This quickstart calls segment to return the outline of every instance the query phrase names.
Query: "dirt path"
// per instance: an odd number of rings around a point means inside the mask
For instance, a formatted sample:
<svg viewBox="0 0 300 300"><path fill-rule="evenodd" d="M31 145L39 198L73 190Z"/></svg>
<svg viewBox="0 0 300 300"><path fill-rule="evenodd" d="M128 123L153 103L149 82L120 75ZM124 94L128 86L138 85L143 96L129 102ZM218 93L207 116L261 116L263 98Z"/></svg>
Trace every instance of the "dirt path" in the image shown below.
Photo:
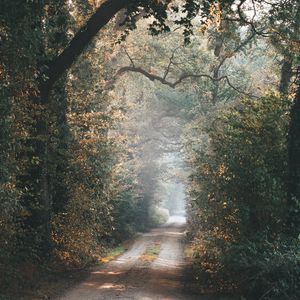
<svg viewBox="0 0 300 300"><path fill-rule="evenodd" d="M191 299L204 299L203 297L188 295L183 286L183 271L185 266L183 254L182 242L184 227L184 218L176 217L171 217L166 225L141 236L136 240L132 247L117 259L112 261L92 272L90 277L75 288L71 290L58 299L65 300L112 300L123 299L149 300L160 299L168 300ZM154 261L146 261L142 259L143 255L147 250L155 245L159 245L159 253Z"/></svg>

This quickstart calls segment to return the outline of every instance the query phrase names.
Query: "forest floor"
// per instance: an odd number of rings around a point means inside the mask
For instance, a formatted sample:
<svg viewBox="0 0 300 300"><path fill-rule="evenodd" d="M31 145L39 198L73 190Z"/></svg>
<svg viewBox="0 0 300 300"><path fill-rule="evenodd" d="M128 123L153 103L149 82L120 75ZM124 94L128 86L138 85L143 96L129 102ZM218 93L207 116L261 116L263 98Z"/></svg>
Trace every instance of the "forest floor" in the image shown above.
<svg viewBox="0 0 300 300"><path fill-rule="evenodd" d="M75 287L67 291L56 299L63 300L115 300L119 299L154 300L158 299L171 300L183 299L192 300L201 300L226 299L213 296L202 296L192 291L190 283L187 285L189 278L186 277L186 271L188 266L184 256L184 218L180 217L171 217L165 225L152 231L139 236L128 250L116 259L92 270L88 278Z"/></svg>

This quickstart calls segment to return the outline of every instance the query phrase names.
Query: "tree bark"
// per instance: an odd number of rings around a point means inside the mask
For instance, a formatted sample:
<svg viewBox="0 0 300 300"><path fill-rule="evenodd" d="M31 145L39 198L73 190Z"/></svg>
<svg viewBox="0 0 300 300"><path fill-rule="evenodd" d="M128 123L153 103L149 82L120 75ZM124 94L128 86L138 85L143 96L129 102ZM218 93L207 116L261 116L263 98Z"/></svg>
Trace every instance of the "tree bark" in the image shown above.
<svg viewBox="0 0 300 300"><path fill-rule="evenodd" d="M47 65L46 78L47 78L44 82L41 87L42 90L50 90L55 82L57 81L64 72L70 68L73 63L83 51L99 31L102 28L114 17L117 12L124 8L129 4L130 0L108 0L103 3L91 17L87 22L86 25L81 28L67 46L62 53Z"/></svg>
<svg viewBox="0 0 300 300"><path fill-rule="evenodd" d="M286 95L288 94L289 86L291 80L292 74L292 64L291 60L285 57L283 60L283 62L281 70L281 77L280 81L279 90L282 94Z"/></svg>
<svg viewBox="0 0 300 300"><path fill-rule="evenodd" d="M35 117L35 124L31 131L30 145L31 151L28 153L30 161L27 176L22 179L25 188L29 183L30 191L24 197L23 202L30 211L30 215L24 222L30 236L31 246L35 247L40 257L50 254L52 246L51 239L51 216L53 209L53 191L52 187L49 157L50 150L49 145L49 131L48 127L49 117L50 93L53 86L60 78L71 66L88 45L98 32L102 28L111 20L118 11L125 7L129 1L121 0L106 0L97 10L88 21L78 32L61 54L56 57L53 61L40 63L41 69L46 68L45 72L41 71L38 79L39 85L39 94L32 97L32 101L38 107ZM55 200L55 209L58 209L57 204L57 194Z"/></svg>
<svg viewBox="0 0 300 300"><path fill-rule="evenodd" d="M293 105L291 109L290 116L291 117L288 138L288 199L288 218L287 220L288 230L293 236L298 237L299 233L300 225L300 85L299 83L297 94Z"/></svg>
<svg viewBox="0 0 300 300"><path fill-rule="evenodd" d="M216 105L218 99L219 87L220 85L218 81L216 81L220 74L220 68L223 63L224 61L225 63L225 59L221 58L220 60L221 49L222 51L224 40L224 38L222 34L219 34L217 38L216 37L214 53L215 57L217 57L220 62L214 69L213 72L213 80L214 78L213 85L214 85L212 89L212 104L215 105Z"/></svg>
<svg viewBox="0 0 300 300"><path fill-rule="evenodd" d="M28 163L24 175L19 177L19 186L25 192L22 196L22 203L29 213L24 220L24 228L26 232L25 240L28 247L33 248L40 257L50 254L51 244L51 206L52 200L50 186L49 157L48 108L49 98L49 94L42 93L38 96L32 96L31 101L36 107L32 112L35 122L30 131L30 135L26 142L26 153L23 154L27 157Z"/></svg>

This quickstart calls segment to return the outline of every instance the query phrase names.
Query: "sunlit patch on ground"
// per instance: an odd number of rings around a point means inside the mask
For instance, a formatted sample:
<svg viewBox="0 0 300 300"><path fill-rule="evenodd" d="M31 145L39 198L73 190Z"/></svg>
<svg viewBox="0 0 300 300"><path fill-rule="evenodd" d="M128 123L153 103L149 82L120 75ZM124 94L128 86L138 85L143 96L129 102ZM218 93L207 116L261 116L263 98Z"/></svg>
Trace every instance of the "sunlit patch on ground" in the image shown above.
<svg viewBox="0 0 300 300"><path fill-rule="evenodd" d="M95 270L91 273L91 277L80 287L69 292L66 296L60 299L69 300L79 300L83 299L96 300L116 300L118 299L145 300L149 299L154 300L199 300L199 297L194 297L183 290L182 276L185 265L182 240L184 229L185 218L181 217L171 217L167 224L138 237L134 243L129 249L116 259L111 261Z"/></svg>
<svg viewBox="0 0 300 300"><path fill-rule="evenodd" d="M106 256L104 257L100 257L99 259L100 263L107 263L112 260L114 259L123 253L125 250L123 246L119 246L115 248L108 252Z"/></svg>
<svg viewBox="0 0 300 300"><path fill-rule="evenodd" d="M150 262L155 260L158 256L160 252L161 248L161 244L159 243L155 243L155 244L151 246L140 256L140 260L147 262Z"/></svg>
<svg viewBox="0 0 300 300"><path fill-rule="evenodd" d="M106 283L98 287L98 289L113 289L118 291L122 291L126 289L126 286L123 284L122 284Z"/></svg>
<svg viewBox="0 0 300 300"><path fill-rule="evenodd" d="M90 274L97 275L119 275L123 273L124 272L110 271L112 272L98 271L93 271L95 272L91 272Z"/></svg>

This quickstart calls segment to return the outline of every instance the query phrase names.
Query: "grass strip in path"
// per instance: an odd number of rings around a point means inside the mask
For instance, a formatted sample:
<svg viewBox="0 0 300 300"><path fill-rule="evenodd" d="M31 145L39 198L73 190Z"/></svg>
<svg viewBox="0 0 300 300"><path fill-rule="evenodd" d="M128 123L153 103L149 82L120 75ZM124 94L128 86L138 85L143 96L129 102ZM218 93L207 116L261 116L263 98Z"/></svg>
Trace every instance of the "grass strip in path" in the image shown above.
<svg viewBox="0 0 300 300"><path fill-rule="evenodd" d="M155 260L158 256L160 252L161 248L161 244L157 242L155 243L146 249L146 251L141 255L140 260L144 261L145 262L151 262Z"/></svg>

